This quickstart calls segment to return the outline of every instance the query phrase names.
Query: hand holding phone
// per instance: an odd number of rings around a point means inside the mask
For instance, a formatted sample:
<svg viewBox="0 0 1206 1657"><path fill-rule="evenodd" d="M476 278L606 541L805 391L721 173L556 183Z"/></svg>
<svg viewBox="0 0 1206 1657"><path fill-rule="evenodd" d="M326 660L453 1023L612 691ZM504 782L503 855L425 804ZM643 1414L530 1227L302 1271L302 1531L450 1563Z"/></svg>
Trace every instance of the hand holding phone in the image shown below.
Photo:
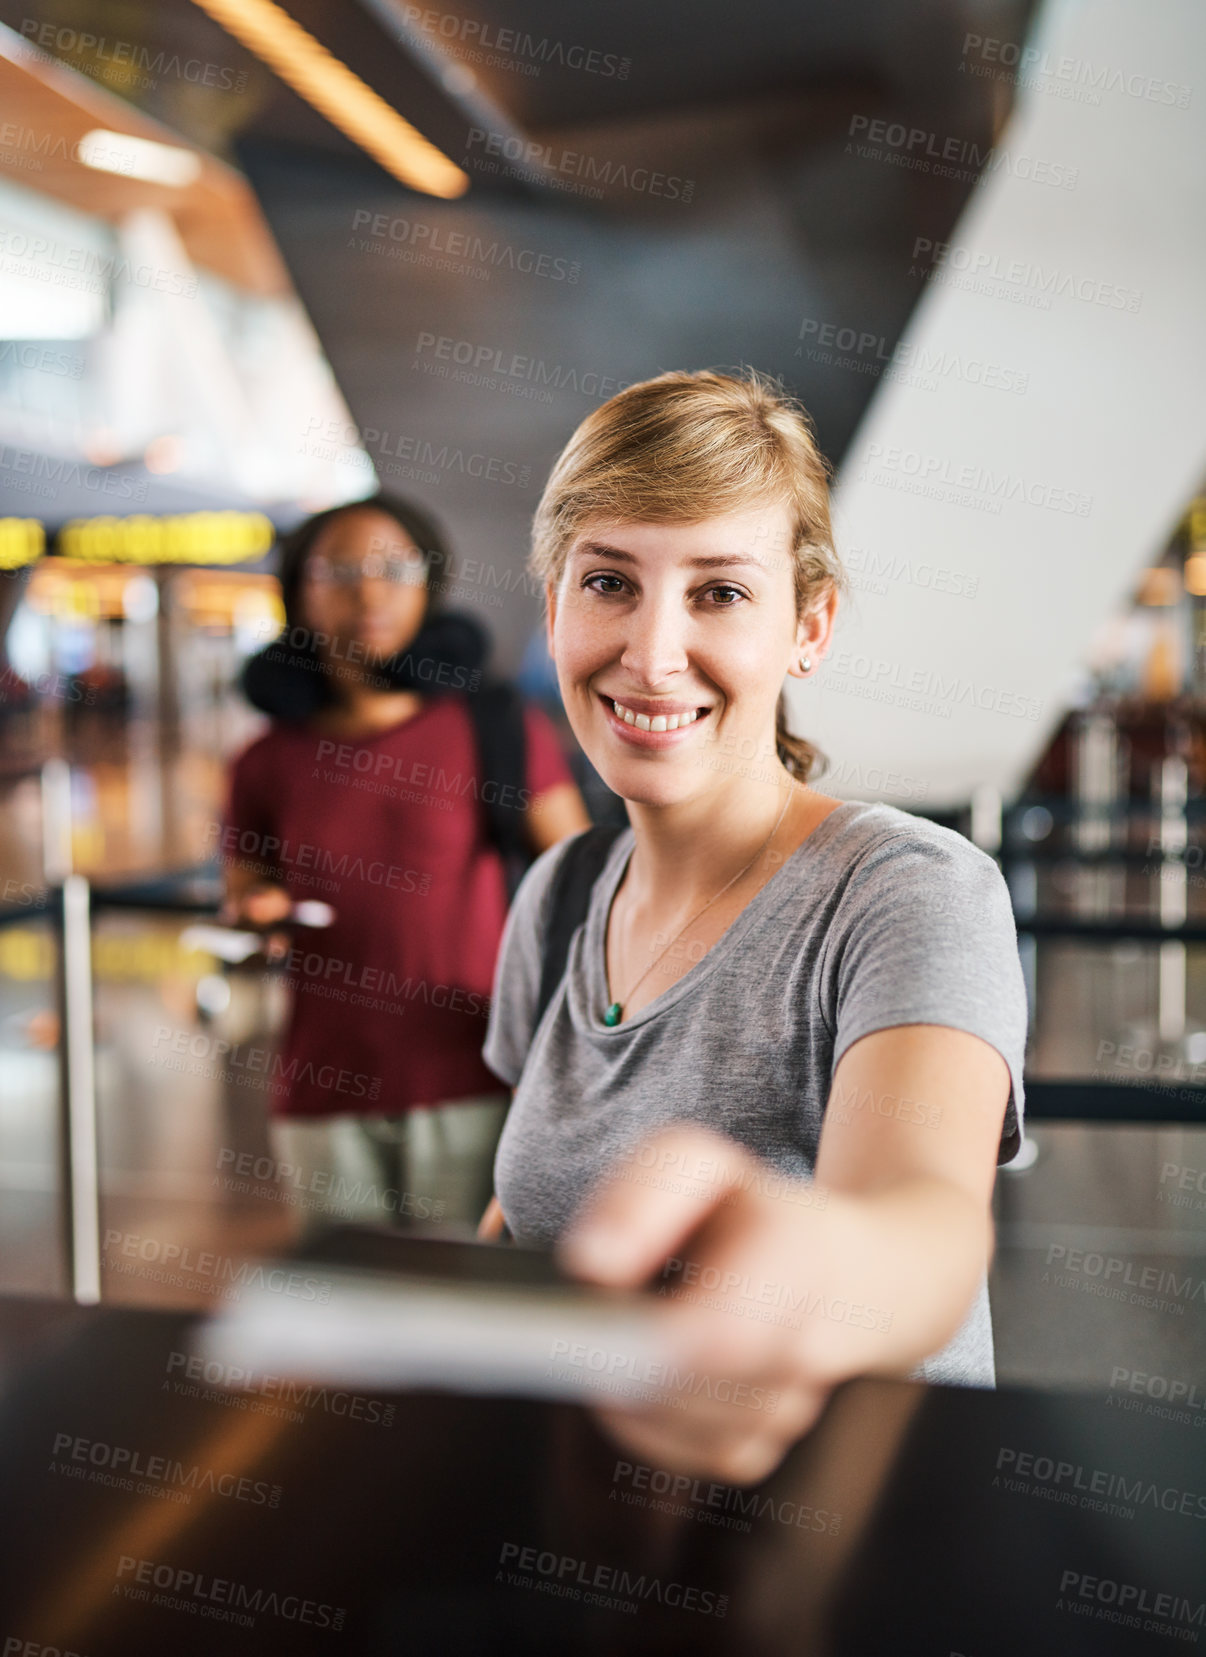
<svg viewBox="0 0 1206 1657"><path fill-rule="evenodd" d="M316 900L294 901L283 888L274 887L247 894L240 906L242 916L251 922L255 930L241 929L229 924L199 924L188 927L180 934L183 948L207 952L230 964L239 964L261 952L269 961L283 958L289 947L291 935L281 927L290 925L311 928L327 928L335 922L336 912L329 904ZM254 907L248 900L262 897L266 900ZM234 918L234 911L228 908L219 916Z"/></svg>

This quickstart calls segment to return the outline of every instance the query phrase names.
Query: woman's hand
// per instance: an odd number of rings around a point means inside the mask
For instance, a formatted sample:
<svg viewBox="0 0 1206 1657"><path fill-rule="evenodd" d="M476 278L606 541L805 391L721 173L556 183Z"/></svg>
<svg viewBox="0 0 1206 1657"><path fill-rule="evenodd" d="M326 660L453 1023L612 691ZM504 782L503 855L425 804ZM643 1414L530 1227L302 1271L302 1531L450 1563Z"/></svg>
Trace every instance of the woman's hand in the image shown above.
<svg viewBox="0 0 1206 1657"><path fill-rule="evenodd" d="M238 890L230 890L218 917L225 925L242 926L265 931L264 950L268 960L282 959L289 949L289 935L283 931L271 931L272 927L288 918L294 908L294 900L285 887L275 883L257 882Z"/></svg>
<svg viewBox="0 0 1206 1657"><path fill-rule="evenodd" d="M835 1072L816 1162L817 1182L784 1179L733 1142L702 1128L680 1125L646 1141L602 1183L559 1251L569 1271L600 1283L638 1288L662 1273L667 1336L683 1341L680 1374L710 1377L709 1389L682 1385L662 1403L603 1412L604 1421L625 1446L679 1472L709 1473L738 1482L763 1477L816 1419L835 1383L862 1374L906 1376L950 1341L966 1317L993 1251L990 1197L1010 1083L1005 1059L983 1039L945 1026L913 1025L878 1030L850 1044Z"/></svg>
<svg viewBox="0 0 1206 1657"><path fill-rule="evenodd" d="M557 1251L568 1271L594 1282L635 1288L657 1281L679 1373L698 1382L658 1403L598 1410L599 1419L627 1451L661 1468L751 1483L768 1475L795 1441L814 1424L842 1370L841 1355L825 1317L807 1313L810 1287L825 1280L842 1249L847 1219L844 1206L810 1183L784 1181L733 1142L702 1128L680 1127L660 1133L640 1146L639 1159L614 1170ZM641 1184L624 1177L628 1168L640 1171Z"/></svg>
<svg viewBox="0 0 1206 1657"><path fill-rule="evenodd" d="M505 1228L505 1217L497 1196L492 1196L489 1203L480 1220L476 1234L478 1240L493 1242L500 1239Z"/></svg>

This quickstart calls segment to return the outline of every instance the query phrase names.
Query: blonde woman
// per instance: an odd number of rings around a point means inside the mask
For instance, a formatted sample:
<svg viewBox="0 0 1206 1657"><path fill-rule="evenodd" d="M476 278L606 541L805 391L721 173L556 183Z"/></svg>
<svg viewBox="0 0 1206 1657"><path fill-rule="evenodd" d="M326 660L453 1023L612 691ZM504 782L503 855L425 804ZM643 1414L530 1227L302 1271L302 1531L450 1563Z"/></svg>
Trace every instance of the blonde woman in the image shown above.
<svg viewBox="0 0 1206 1657"><path fill-rule="evenodd" d="M803 411L762 376L672 372L624 390L585 419L555 464L536 515L532 566L546 584L548 638L569 722L593 766L626 803L630 824L611 845L553 999L534 1021L553 883L573 840L546 851L523 879L503 937L484 1058L515 1092L495 1164L496 1200L482 1234L504 1221L519 1242L556 1243L572 1271L605 1284L669 1284L664 1314L683 1350L718 1383L673 1400L612 1407L604 1418L627 1448L654 1462L744 1481L768 1473L842 1379L868 1371L992 1387L995 1367L987 1289L994 1169L1020 1146L1026 1005L1008 893L995 862L959 835L890 806L838 801L808 785L818 755L784 725L783 678L809 683L829 648L844 576L831 542L826 469Z"/></svg>

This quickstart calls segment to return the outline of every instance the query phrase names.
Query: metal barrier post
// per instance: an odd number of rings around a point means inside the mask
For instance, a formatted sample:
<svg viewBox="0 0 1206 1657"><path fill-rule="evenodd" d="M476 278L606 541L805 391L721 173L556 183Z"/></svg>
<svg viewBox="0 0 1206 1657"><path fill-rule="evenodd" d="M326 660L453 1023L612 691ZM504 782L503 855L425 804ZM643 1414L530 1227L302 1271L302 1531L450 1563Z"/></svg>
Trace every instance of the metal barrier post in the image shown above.
<svg viewBox="0 0 1206 1657"><path fill-rule="evenodd" d="M60 1236L69 1293L79 1304L97 1303L101 1295L98 1143L93 1040L93 994L91 964L90 891L88 880L72 871L70 769L64 759L48 759L42 770L43 848L46 886L58 888L56 911L59 944L56 990L60 1035L59 1157Z"/></svg>

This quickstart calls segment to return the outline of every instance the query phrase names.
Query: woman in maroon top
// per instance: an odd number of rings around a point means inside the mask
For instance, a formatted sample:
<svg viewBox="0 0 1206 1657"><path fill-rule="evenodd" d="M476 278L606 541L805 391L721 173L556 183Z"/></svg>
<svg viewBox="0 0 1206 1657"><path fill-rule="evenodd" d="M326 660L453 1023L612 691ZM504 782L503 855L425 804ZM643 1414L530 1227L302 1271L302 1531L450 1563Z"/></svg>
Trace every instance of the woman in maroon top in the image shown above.
<svg viewBox="0 0 1206 1657"><path fill-rule="evenodd" d="M508 902L504 859L490 837L483 800L506 791L506 781L484 777L466 686L477 678L434 651L428 573L443 550L435 524L407 503L380 498L318 514L287 541L280 570L292 655L289 709L234 764L223 844L229 919L270 927L303 899L321 899L335 910L333 925L273 939L293 991L289 1027L270 1079L277 1149L313 1211L475 1220L490 1198L492 1157L508 1099L481 1058L495 963ZM550 722L537 709L523 708L526 761L523 785L510 788L533 855L590 823Z"/></svg>

